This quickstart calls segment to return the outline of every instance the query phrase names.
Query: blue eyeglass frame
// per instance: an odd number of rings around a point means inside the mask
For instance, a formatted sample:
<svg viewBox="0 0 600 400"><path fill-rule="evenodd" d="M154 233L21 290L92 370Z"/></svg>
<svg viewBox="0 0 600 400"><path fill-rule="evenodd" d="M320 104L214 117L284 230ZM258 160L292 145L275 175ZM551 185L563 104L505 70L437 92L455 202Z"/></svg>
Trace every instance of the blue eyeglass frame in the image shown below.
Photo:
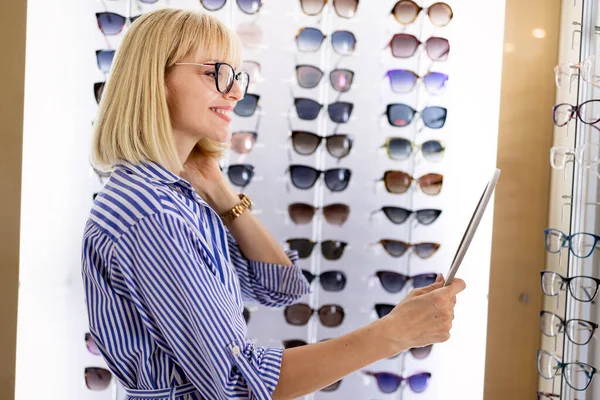
<svg viewBox="0 0 600 400"><path fill-rule="evenodd" d="M555 254L560 252L562 250L555 251L551 251L548 245L548 237L551 232L558 232L561 236L561 248L568 247L571 252L575 257L580 258L587 258L591 256L594 250L598 248L597 245L600 240L600 236L598 235L586 232L581 232L575 233L571 235L567 235L563 232L557 229L553 228L549 228L544 230L546 250L550 253ZM581 256L576 253L572 246L572 239L579 235L588 235L594 238L594 243L589 252L585 256Z"/></svg>

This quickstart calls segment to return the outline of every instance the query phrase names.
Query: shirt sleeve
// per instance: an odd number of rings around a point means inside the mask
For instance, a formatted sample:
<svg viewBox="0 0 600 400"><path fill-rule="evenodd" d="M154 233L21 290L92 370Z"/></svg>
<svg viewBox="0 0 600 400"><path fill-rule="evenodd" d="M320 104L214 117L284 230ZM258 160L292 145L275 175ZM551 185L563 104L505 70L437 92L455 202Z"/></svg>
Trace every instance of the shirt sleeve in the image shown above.
<svg viewBox="0 0 600 400"><path fill-rule="evenodd" d="M260 262L248 259L243 254L232 234L227 231L229 253L231 261L236 270L239 279L243 300L252 301L268 306L274 307L288 305L297 301L303 296L310 293L310 286L297 264L298 258L297 251L285 251L293 265L289 266Z"/></svg>
<svg viewBox="0 0 600 400"><path fill-rule="evenodd" d="M115 246L113 269L118 269L119 278L140 314L149 332L183 370L188 378L205 398L218 400L236 398L263 400L270 399L279 378L283 348L256 348L246 337L246 327L241 310L220 279L197 235L182 218L165 212L144 217L121 236Z"/></svg>

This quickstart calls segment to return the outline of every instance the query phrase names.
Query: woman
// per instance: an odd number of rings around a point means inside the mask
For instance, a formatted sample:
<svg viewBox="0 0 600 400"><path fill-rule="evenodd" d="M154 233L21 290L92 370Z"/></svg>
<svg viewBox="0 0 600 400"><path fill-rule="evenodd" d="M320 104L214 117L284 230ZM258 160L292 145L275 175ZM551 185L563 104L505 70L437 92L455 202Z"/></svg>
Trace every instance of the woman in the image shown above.
<svg viewBox="0 0 600 400"><path fill-rule="evenodd" d="M256 347L246 339L242 300L255 301L268 306L281 306L293 303L309 292L309 287L296 263L296 252L286 252L248 209L249 198L240 198L222 176L217 161L230 138L229 127L231 111L247 90L247 75L235 72L240 64L240 43L222 23L210 16L191 11L164 9L141 16L125 35L100 104L93 145L92 163L98 170L113 171L105 187L96 198L84 231L82 269L88 307L90 331L110 369L125 387L130 399L291 399L316 391L367 365L407 349L448 340L456 294L466 287L460 279L443 289L441 279L429 287L412 291L388 316L337 339L287 350Z"/></svg>

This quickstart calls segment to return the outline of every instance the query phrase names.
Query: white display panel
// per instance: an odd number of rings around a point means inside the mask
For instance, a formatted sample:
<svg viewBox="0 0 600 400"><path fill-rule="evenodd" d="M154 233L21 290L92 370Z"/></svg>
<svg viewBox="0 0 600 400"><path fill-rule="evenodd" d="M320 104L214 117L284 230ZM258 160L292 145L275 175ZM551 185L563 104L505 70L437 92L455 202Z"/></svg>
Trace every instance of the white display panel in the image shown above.
<svg viewBox="0 0 600 400"><path fill-rule="evenodd" d="M435 30L424 15L404 30L424 40L433 34L448 38L451 47L448 62L432 64L431 70L449 74L448 91L438 99L421 90L407 95L392 94L382 77L389 68L407 68L423 76L430 64L421 49L415 59L394 59L384 47L393 35L404 31L389 13L395 1L360 2L356 18L348 21L338 18L327 5L322 17L304 17L296 0L266 1L258 16L245 16L231 0L226 7L215 14L234 27L244 22L256 22L262 31L262 46L244 51L246 59L260 62L265 81L253 86L250 92L260 94L262 114L256 147L242 161L255 165L255 178L245 191L254 201L260 218L282 243L288 238L337 239L350 243L340 261L325 261L316 247L312 257L299 265L314 272L341 269L348 275L348 284L342 293L327 293L314 286L315 294L307 299L313 307L330 302L343 305L347 317L340 328L324 328L315 319L306 327L287 326L281 310L259 309L252 314L248 333L262 345L281 346L281 339L319 340L349 332L375 319L374 303L398 303L408 290L396 295L386 293L372 275L381 268L409 274L446 271L472 211L496 162L505 1L492 0L483 5L475 0L448 1L455 13L450 25ZM102 185L88 165L91 132L97 106L93 94L93 84L105 78L96 66L95 51L108 48L105 37L98 30L94 14L106 10L128 15L125 1L66 1L60 4L29 0L24 147L20 295L17 366L17 398L113 399L113 388L93 393L84 386L83 371L86 366L106 366L101 359L88 353L83 342L87 321L80 275L81 237L94 194ZM458 275L467 281L468 288L459 298L451 341L435 346L427 359L385 360L367 368L373 371L392 371L405 375L424 370L433 373L426 392L417 395L406 388L390 396L379 393L374 380L357 373L345 378L337 392L314 394L315 399L352 398L482 399L483 394L492 218L491 205ZM325 76L318 89L299 89L294 76L295 64L313 64L327 72L335 66L355 71L353 88L338 99L355 103L351 121L338 127L337 132L352 134L355 142L349 156L338 162L321 148L315 156L299 156L290 149L288 112L292 129L304 129L326 136L336 131L324 108L316 121L299 121L293 108L293 97L308 97L325 104L338 100ZM405 128L392 128L382 115L388 102L406 103L419 110L430 104L448 108L446 127L415 133L415 122ZM353 173L348 190L332 194L320 180L312 190L303 191L293 188L285 171L292 162L317 168L348 167ZM352 30L358 41L355 55L341 58L331 51L328 37L321 53L298 53L293 38L302 26L319 27L326 35L338 29ZM391 161L380 147L388 136L402 136L419 143L428 139L442 139L447 146L442 163ZM389 169L400 169L418 176L431 172L444 174L443 190L439 196L426 196L418 191L396 196L386 192L382 183L374 184ZM314 225L294 226L285 213L288 203L305 202L320 206L339 201L351 205L350 220L341 228L316 220ZM441 217L431 226L392 225L381 213L370 219L370 213L384 205L443 209ZM426 261L408 256L394 260L380 248L368 245L384 238L442 243L437 253ZM254 130L255 117L234 119L232 130ZM202 9L196 0L170 0L171 7ZM166 5L162 0L154 6L133 5L132 15ZM118 47L121 36L107 38L112 48ZM227 157L230 164L241 160L233 152ZM44 371L32 384L31 371Z"/></svg>

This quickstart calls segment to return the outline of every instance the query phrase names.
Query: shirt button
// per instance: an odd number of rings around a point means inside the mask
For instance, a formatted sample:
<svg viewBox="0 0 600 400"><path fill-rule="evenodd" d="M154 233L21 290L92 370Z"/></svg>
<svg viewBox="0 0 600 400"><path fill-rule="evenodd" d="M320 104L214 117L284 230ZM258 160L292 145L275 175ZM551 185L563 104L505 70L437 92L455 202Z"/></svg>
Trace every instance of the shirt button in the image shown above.
<svg viewBox="0 0 600 400"><path fill-rule="evenodd" d="M238 355L239 357L240 352L240 348L236 345L232 347L232 351L233 355L237 357Z"/></svg>

